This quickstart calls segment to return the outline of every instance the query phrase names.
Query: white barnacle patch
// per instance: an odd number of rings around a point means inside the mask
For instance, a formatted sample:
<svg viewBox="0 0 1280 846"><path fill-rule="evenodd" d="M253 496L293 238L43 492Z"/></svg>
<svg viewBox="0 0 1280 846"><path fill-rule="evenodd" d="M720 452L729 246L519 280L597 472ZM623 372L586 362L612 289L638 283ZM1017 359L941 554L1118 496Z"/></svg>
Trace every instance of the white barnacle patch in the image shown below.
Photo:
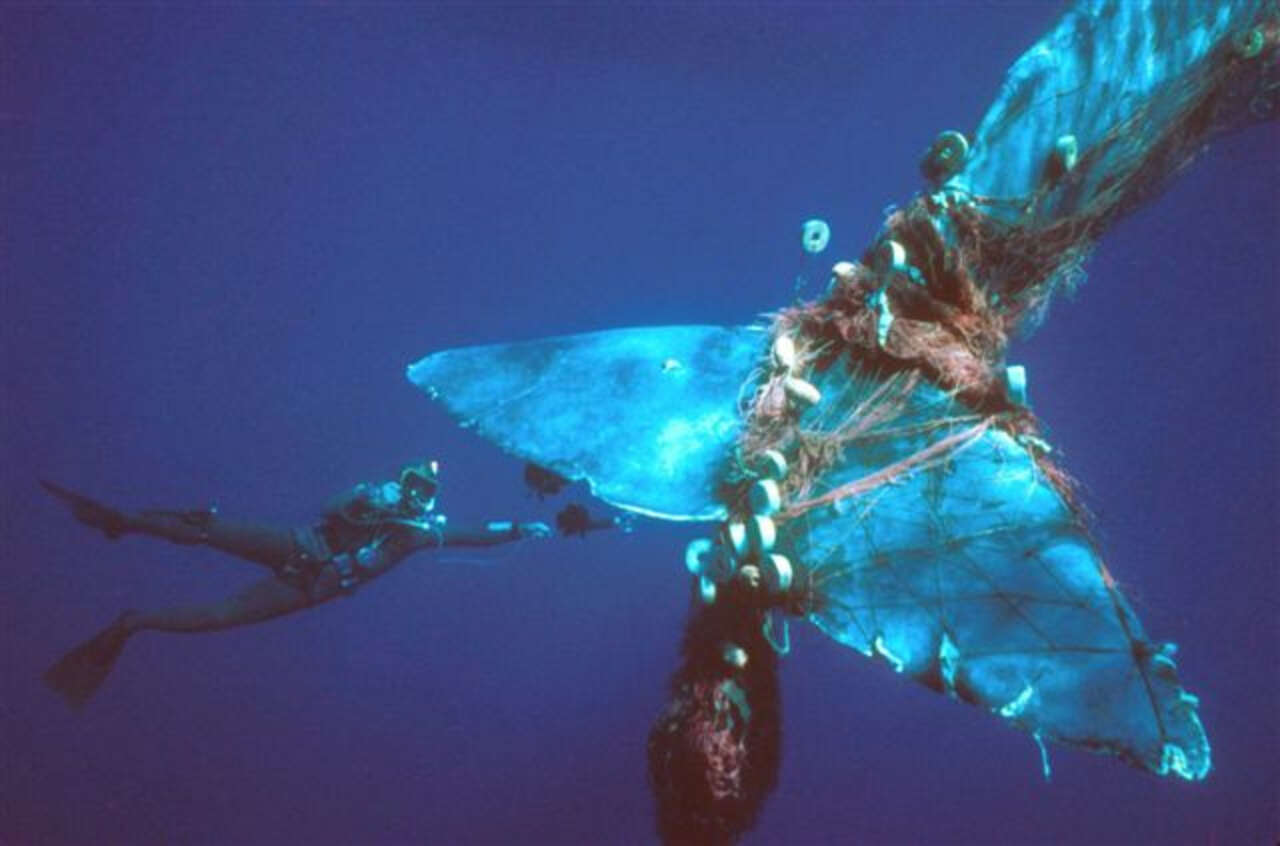
<svg viewBox="0 0 1280 846"><path fill-rule="evenodd" d="M1034 688L1030 683L1026 683L1022 691L1012 700L999 708L998 712L1000 716L1010 719L1014 719L1024 712L1034 694Z"/></svg>
<svg viewBox="0 0 1280 846"><path fill-rule="evenodd" d="M1037 746L1040 754L1042 767L1042 773L1045 781L1050 781L1052 772L1048 752L1041 731L1033 731L1031 735Z"/></svg>
<svg viewBox="0 0 1280 846"><path fill-rule="evenodd" d="M938 651L938 657L941 675L947 695L954 695L955 681L960 655L956 646L945 631L942 636Z"/></svg>
<svg viewBox="0 0 1280 846"><path fill-rule="evenodd" d="M873 641L873 645L875 652L885 659L893 668L895 672L901 673L905 666L905 660L889 649L882 635L877 635Z"/></svg>
<svg viewBox="0 0 1280 846"><path fill-rule="evenodd" d="M1053 448L1047 441L1035 435L1023 433L1017 436L1015 440L1030 452L1036 452L1046 455L1053 453Z"/></svg>
<svg viewBox="0 0 1280 846"><path fill-rule="evenodd" d="M1183 749L1178 745L1171 743L1165 743L1162 752L1162 758L1159 770L1160 776L1172 772L1185 780L1193 780L1199 777L1194 772Z"/></svg>

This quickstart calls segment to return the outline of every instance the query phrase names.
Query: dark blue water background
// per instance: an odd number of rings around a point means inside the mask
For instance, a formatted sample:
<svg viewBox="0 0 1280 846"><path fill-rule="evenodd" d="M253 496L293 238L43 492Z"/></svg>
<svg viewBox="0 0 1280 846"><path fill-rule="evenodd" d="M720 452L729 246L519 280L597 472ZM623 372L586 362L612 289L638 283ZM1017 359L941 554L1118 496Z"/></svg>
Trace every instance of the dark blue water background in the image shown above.
<svg viewBox="0 0 1280 846"><path fill-rule="evenodd" d="M131 538L113 545L72 522L35 484L44 475L125 505L220 506L225 514L301 523L341 489L427 454L444 458L444 509L458 520L551 515L521 487L519 464L456 425L403 379L405 364L436 348L627 325L746 322L786 301L801 267L800 222L818 214L833 224L832 260L861 253L887 206L917 190L917 157L940 128L973 128L1012 60L1055 20L1056 5L575 6L7 7L0 13L0 243L4 578L0 593L0 841L16 843L644 843L652 838L642 744L663 697L687 605L681 549L693 530L647 523L636 534L522 545L481 561L416 559L353 598L292 618L212 636L138 636L95 703L76 717L38 683L44 666L127 608L218 598L259 573L213 552ZM1110 562L1154 637L1181 643L1180 664L1215 746L1215 773L1202 785L1159 780L1106 758L1056 747L1047 784L1033 742L990 716L935 696L805 628L784 665L786 736L781 782L749 843L1269 843L1278 832L1277 549L1277 130L1262 127L1221 141L1161 199L1115 228L1092 262L1090 282L1010 357L1029 366L1031 400L1087 491Z"/></svg>

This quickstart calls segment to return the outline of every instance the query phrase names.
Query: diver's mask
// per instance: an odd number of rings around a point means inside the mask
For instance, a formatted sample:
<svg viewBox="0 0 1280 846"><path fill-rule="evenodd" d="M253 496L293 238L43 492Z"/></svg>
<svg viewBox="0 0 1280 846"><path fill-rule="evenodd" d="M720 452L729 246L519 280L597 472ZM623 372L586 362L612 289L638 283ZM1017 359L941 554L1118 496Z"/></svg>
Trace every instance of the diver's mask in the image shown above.
<svg viewBox="0 0 1280 846"><path fill-rule="evenodd" d="M434 510L436 494L438 489L438 461L431 460L420 464L407 466L401 472L399 481L401 492L402 502L412 507L415 511L426 513Z"/></svg>

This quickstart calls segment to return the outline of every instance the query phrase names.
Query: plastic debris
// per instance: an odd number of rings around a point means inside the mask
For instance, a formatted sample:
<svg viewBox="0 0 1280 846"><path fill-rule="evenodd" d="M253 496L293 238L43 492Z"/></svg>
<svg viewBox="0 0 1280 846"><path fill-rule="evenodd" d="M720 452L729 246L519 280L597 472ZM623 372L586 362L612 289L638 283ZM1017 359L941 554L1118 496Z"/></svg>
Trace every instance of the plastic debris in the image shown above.
<svg viewBox="0 0 1280 846"><path fill-rule="evenodd" d="M789 376L784 383L784 389L786 393L801 409L818 404L821 400L821 393L813 384L806 380L795 376Z"/></svg>
<svg viewBox="0 0 1280 846"><path fill-rule="evenodd" d="M788 470L788 462L784 454L780 450L770 449L762 452L758 457L755 463L755 471L762 477L779 481L786 477Z"/></svg>
<svg viewBox="0 0 1280 846"><path fill-rule="evenodd" d="M1005 368L1006 384L1010 398L1016 403L1025 406L1027 402L1027 376L1025 367L1021 365L1012 365Z"/></svg>
<svg viewBox="0 0 1280 846"><path fill-rule="evenodd" d="M753 515L746 523L749 549L752 555L759 556L771 552L776 542L777 534L776 524L769 516Z"/></svg>
<svg viewBox="0 0 1280 846"><path fill-rule="evenodd" d="M781 508L781 493L777 482L773 479L761 479L752 485L749 495L749 504L754 513L766 516L776 513Z"/></svg>
<svg viewBox="0 0 1280 846"><path fill-rule="evenodd" d="M723 648L722 654L726 663L736 668L742 668L746 666L748 662L748 653L741 647L732 643L727 643Z"/></svg>
<svg viewBox="0 0 1280 846"><path fill-rule="evenodd" d="M815 254L825 251L830 239L830 226L822 219L811 219L804 222L802 236L802 244L806 253Z"/></svg>
<svg viewBox="0 0 1280 846"><path fill-rule="evenodd" d="M940 184L960 170L964 165L969 153L969 142L961 132L951 130L940 133L929 148L921 162L921 172L930 183Z"/></svg>
<svg viewBox="0 0 1280 846"><path fill-rule="evenodd" d="M774 366L782 370L789 371L796 366L796 351L794 343L790 336L783 334L775 338L771 350Z"/></svg>
<svg viewBox="0 0 1280 846"><path fill-rule="evenodd" d="M790 589L794 576L794 571L789 558L782 554L774 553L767 556L768 566L765 572L769 589L776 593L785 593Z"/></svg>

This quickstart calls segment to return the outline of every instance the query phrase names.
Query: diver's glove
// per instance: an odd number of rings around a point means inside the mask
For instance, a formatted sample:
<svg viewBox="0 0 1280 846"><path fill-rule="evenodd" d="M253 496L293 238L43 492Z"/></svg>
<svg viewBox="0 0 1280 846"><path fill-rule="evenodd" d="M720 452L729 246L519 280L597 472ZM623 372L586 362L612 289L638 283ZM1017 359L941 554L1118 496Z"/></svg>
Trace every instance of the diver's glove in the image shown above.
<svg viewBox="0 0 1280 846"><path fill-rule="evenodd" d="M529 522L516 524L516 536L519 538L528 538L543 539L551 536L552 531L548 525L542 522Z"/></svg>
<svg viewBox="0 0 1280 846"><path fill-rule="evenodd" d="M518 540L528 538L533 538L537 539L549 537L551 533L551 529L545 523L537 522L518 523L513 521L491 521L486 527L488 531L495 534L508 533L511 540Z"/></svg>
<svg viewBox="0 0 1280 846"><path fill-rule="evenodd" d="M582 504L572 503L560 511L556 516L556 524L561 534L567 537L572 536L584 537L589 531L618 528L622 528L625 532L631 530L630 521L618 516L594 517Z"/></svg>

